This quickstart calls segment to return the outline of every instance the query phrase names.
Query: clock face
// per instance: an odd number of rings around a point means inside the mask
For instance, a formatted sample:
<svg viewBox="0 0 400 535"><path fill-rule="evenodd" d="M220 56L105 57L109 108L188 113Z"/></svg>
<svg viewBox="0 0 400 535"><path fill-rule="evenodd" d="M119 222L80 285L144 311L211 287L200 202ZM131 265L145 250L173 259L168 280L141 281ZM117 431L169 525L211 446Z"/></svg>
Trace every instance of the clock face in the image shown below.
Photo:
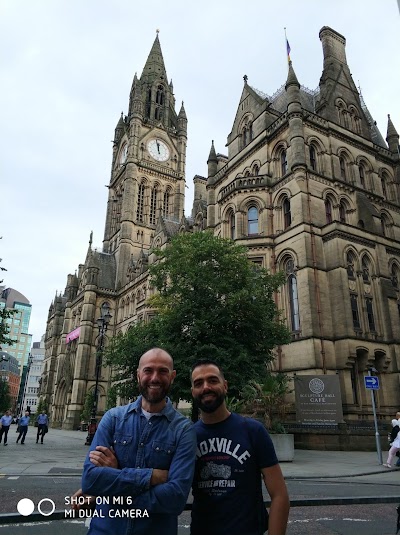
<svg viewBox="0 0 400 535"><path fill-rule="evenodd" d="M168 146L162 141L158 139L152 139L148 142L147 147L150 155L156 160L162 162L168 160L170 154Z"/></svg>

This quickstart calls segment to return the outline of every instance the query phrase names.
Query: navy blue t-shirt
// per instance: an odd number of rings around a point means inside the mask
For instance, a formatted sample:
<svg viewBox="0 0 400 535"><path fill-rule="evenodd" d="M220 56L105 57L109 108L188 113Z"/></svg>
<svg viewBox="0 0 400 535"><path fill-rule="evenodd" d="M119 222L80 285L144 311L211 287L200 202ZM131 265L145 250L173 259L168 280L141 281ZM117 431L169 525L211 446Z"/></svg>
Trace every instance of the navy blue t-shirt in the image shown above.
<svg viewBox="0 0 400 535"><path fill-rule="evenodd" d="M195 424L197 439L196 468L193 483L193 495L194 499L192 513L191 535L220 535L224 533L231 535L258 535L260 531L260 510L258 506L262 497L261 468L275 466L278 462L272 441L267 431L259 421L233 413L223 422L207 425L200 421Z"/></svg>

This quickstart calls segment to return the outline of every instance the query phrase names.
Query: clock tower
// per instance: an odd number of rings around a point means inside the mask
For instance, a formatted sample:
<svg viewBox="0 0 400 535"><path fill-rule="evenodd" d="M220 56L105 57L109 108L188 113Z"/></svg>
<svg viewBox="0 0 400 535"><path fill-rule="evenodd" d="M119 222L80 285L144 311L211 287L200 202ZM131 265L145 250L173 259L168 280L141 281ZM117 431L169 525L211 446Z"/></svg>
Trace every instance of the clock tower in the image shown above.
<svg viewBox="0 0 400 535"><path fill-rule="evenodd" d="M159 39L158 32L140 78L135 74L130 93L128 115L122 114L115 129L111 175L103 247L103 251L115 256L117 269L115 289L119 290L128 283L127 271L132 262L137 260L142 252L150 248L158 220L162 217L167 220L180 221L183 215L184 205L185 165L187 138L187 119L183 103L178 114L176 112L172 81L168 81Z"/></svg>

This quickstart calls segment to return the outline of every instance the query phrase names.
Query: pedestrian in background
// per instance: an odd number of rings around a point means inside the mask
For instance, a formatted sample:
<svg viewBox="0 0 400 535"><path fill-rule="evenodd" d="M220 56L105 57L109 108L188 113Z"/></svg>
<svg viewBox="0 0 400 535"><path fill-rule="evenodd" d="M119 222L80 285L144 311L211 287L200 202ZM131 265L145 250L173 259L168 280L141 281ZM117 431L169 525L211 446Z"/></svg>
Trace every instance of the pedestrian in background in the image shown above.
<svg viewBox="0 0 400 535"><path fill-rule="evenodd" d="M382 465L390 469L392 466L392 462L395 455L400 449L400 420L394 419L392 421L392 431L390 437L391 443L391 447L389 451L388 456L387 462Z"/></svg>
<svg viewBox="0 0 400 535"><path fill-rule="evenodd" d="M44 436L48 431L48 417L45 410L42 410L42 411L39 415L36 420L38 424L36 442L37 444L39 440L39 437L41 437L41 444L43 444L43 440Z"/></svg>
<svg viewBox="0 0 400 535"><path fill-rule="evenodd" d="M4 445L7 446L7 440L9 428L11 424L12 420L11 411L7 410L0 420L1 427L0 430L0 445L4 433Z"/></svg>
<svg viewBox="0 0 400 535"><path fill-rule="evenodd" d="M17 444L21 438L21 444L22 446L25 442L25 438L28 430L28 427L30 419L30 415L29 411L26 411L24 416L21 417L19 421L17 432L19 432L18 438L17 438L16 442Z"/></svg>

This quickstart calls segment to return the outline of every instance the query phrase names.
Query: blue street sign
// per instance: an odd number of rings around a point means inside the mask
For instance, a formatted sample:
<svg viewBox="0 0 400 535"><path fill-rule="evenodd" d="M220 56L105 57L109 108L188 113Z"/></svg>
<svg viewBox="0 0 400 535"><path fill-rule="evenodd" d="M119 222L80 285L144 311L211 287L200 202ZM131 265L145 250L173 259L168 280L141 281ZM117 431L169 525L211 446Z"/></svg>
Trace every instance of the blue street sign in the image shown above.
<svg viewBox="0 0 400 535"><path fill-rule="evenodd" d="M379 381L378 377L374 376L364 376L365 388L367 389L371 389L378 390L379 388Z"/></svg>

